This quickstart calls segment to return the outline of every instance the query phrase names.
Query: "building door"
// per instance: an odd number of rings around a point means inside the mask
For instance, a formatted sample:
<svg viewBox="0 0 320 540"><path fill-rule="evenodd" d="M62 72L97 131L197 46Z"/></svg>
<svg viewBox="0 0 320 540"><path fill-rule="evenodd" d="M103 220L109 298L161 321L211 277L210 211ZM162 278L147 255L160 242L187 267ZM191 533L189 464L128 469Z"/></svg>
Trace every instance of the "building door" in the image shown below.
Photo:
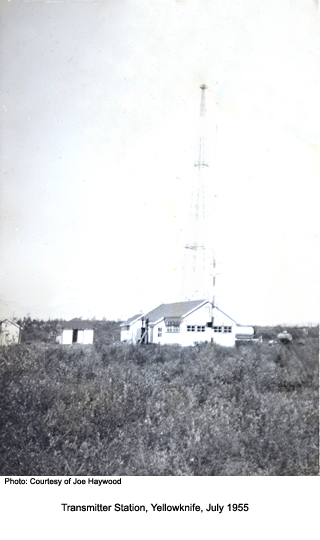
<svg viewBox="0 0 320 540"><path fill-rule="evenodd" d="M146 338L146 330L143 326L141 329L141 332L140 343L145 343L146 341L145 336Z"/></svg>
<svg viewBox="0 0 320 540"><path fill-rule="evenodd" d="M77 343L78 339L78 330L73 330L72 341L72 343Z"/></svg>

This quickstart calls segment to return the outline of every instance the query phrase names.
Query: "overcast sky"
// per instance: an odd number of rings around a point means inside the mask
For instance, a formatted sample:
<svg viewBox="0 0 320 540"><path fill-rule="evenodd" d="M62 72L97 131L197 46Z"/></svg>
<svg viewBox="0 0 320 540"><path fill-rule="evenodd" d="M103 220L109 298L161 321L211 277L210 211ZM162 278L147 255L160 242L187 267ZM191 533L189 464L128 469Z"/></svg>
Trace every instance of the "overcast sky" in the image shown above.
<svg viewBox="0 0 320 540"><path fill-rule="evenodd" d="M218 297L220 307L240 323L264 324L318 322L319 318L319 131L320 122L319 83L320 24L317 1L311 0L138 0L52 3L1 1L1 111L2 147L1 204L1 318L30 314L35 318L105 317L109 319L125 318L165 302L181 300L181 247L196 153L196 126L200 100L200 84L207 83L207 112L209 133L214 136L217 124L217 144L208 148L215 195L217 227L216 251L219 264Z"/></svg>

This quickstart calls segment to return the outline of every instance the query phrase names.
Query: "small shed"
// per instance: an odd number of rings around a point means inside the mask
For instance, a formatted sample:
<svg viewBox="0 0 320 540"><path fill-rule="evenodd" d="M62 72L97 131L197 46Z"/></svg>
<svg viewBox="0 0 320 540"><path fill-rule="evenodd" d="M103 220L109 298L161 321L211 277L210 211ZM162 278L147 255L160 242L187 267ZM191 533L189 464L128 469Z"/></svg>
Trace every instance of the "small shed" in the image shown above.
<svg viewBox="0 0 320 540"><path fill-rule="evenodd" d="M94 334L94 329L92 323L86 320L84 320L77 318L75 318L69 321L61 323L62 333L57 337L57 341L61 344L66 345L78 344L82 344L86 345L93 344Z"/></svg>
<svg viewBox="0 0 320 540"><path fill-rule="evenodd" d="M21 327L16 323L8 319L5 319L0 322L0 346L6 346L20 343L21 339Z"/></svg>

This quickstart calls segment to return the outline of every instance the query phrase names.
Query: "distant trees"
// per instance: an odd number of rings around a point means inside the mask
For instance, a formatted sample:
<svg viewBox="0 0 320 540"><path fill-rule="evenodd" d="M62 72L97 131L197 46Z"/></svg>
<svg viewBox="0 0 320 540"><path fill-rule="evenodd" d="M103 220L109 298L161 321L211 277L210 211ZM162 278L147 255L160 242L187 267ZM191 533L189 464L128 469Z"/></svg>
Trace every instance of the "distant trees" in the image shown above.
<svg viewBox="0 0 320 540"><path fill-rule="evenodd" d="M105 319L98 321L97 319L94 323L94 345L100 350L103 344L109 344L120 341L120 326L121 322L117 321L108 321Z"/></svg>
<svg viewBox="0 0 320 540"><path fill-rule="evenodd" d="M319 337L319 326L297 326L293 327L289 326L255 326L255 334L259 336L261 335L264 340L276 340L278 334L284 331L288 331L292 335L293 339L298 339L304 338L307 334L311 337Z"/></svg>
<svg viewBox="0 0 320 540"><path fill-rule="evenodd" d="M21 342L31 342L38 341L46 343L52 342L56 342L57 329L57 325L61 322L59 319L55 319L46 321L37 319L32 319L29 314L22 319L18 319L17 323L19 324L22 330L21 335Z"/></svg>

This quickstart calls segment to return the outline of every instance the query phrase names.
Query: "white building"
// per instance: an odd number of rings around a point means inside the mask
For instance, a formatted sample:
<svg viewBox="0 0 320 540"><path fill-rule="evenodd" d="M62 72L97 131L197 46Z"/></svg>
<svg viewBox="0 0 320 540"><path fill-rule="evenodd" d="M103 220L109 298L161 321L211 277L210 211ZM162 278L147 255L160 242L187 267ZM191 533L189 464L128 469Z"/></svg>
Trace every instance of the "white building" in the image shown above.
<svg viewBox="0 0 320 540"><path fill-rule="evenodd" d="M61 335L57 336L57 342L64 345L79 344L93 344L94 335L94 331L93 326L90 322L85 320L75 318L67 322L61 323L62 331Z"/></svg>
<svg viewBox="0 0 320 540"><path fill-rule="evenodd" d="M13 322L8 319L4 319L4 320L0 322L0 345L7 346L12 344L16 344L20 343L21 339L21 329L19 325Z"/></svg>
<svg viewBox="0 0 320 540"><path fill-rule="evenodd" d="M217 307L213 307L209 300L192 300L167 304L162 304L147 314L134 316L121 324L121 342L138 343L179 344L183 346L193 345L198 342L213 342L225 346L234 346L238 335L254 336L254 327L246 327L239 325L230 317Z"/></svg>

